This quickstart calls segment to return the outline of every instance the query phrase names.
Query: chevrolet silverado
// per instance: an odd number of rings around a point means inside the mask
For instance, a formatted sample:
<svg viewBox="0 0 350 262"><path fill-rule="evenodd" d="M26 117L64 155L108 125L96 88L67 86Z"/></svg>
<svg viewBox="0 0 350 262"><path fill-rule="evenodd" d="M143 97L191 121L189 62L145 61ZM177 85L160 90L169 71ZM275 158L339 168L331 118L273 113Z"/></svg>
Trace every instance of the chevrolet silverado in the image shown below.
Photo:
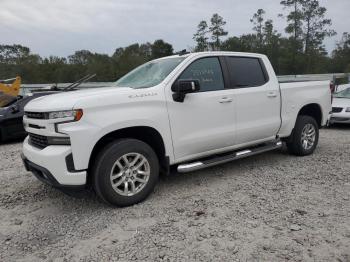
<svg viewBox="0 0 350 262"><path fill-rule="evenodd" d="M23 121L28 135L23 144L23 159L26 169L34 174L40 180L57 188L75 190L88 187L93 188L100 199L110 204L118 206L128 206L143 200L154 190L159 174L168 173L172 166L179 172L189 172L279 148L285 143L290 153L299 156L305 156L313 153L318 143L319 129L326 124L331 110L331 100L330 83L326 81L279 83L271 64L265 55L246 53L224 52L202 52L171 56L151 61L135 69L117 81L111 87L77 91L52 95L35 99L26 105Z"/></svg>

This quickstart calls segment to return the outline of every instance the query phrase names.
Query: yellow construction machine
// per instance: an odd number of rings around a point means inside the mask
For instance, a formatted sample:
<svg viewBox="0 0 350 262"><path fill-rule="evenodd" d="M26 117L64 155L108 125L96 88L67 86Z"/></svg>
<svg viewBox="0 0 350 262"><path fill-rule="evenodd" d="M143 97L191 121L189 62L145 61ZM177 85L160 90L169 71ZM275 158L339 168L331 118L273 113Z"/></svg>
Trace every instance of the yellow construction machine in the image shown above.
<svg viewBox="0 0 350 262"><path fill-rule="evenodd" d="M17 97L19 94L21 83L21 77L18 76L15 78L3 80L0 80L0 94L3 94L15 97ZM14 81L10 84L7 84L11 82L12 81Z"/></svg>

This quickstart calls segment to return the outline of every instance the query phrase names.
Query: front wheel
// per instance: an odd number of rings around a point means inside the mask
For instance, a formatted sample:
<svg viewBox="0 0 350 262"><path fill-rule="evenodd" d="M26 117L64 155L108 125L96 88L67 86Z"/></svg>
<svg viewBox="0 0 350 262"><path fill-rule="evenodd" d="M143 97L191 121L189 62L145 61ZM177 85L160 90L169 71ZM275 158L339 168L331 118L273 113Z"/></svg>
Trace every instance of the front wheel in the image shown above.
<svg viewBox="0 0 350 262"><path fill-rule="evenodd" d="M317 123L315 119L309 116L300 115L302 116L298 116L293 132L287 143L287 147L290 153L299 156L304 156L309 155L313 153L318 143L319 135L319 128Z"/></svg>
<svg viewBox="0 0 350 262"><path fill-rule="evenodd" d="M117 206L129 206L143 201L153 190L158 179L159 173L159 165L157 156L151 147L147 144L139 140L133 139L122 139L114 142L105 147L98 155L93 168L93 186L98 197L108 203Z"/></svg>

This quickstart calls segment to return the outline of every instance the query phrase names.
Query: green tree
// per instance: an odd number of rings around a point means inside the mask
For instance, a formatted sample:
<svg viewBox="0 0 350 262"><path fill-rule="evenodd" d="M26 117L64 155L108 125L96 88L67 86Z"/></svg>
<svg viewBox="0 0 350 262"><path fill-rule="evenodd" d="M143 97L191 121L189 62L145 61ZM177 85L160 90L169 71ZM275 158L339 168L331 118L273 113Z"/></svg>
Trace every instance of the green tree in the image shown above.
<svg viewBox="0 0 350 262"><path fill-rule="evenodd" d="M197 31L193 36L194 41L195 39L196 45L195 50L198 51L206 51L208 48L208 39L207 35L208 31L208 26L207 22L203 20L203 21L200 22L197 27Z"/></svg>
<svg viewBox="0 0 350 262"><path fill-rule="evenodd" d="M286 18L287 22L287 26L285 29L286 33L290 34L289 48L288 47L287 52L289 49L291 59L290 69L294 75L295 73L301 72L303 63L302 61L303 45L302 34L303 36L303 28L302 30L304 16L302 10L302 2L305 0L284 0L279 3L285 8L285 9L291 10L290 11Z"/></svg>
<svg viewBox="0 0 350 262"><path fill-rule="evenodd" d="M90 62L93 55L90 51L86 50L85 50L74 51L76 52L72 55L68 56L68 60L69 66L72 72L69 75L68 79L72 79L74 82L74 79L78 79L87 74L87 69Z"/></svg>
<svg viewBox="0 0 350 262"><path fill-rule="evenodd" d="M350 34L346 32L344 32L341 39L337 44L336 48L332 53L332 68L334 72L343 72L350 73Z"/></svg>
<svg viewBox="0 0 350 262"><path fill-rule="evenodd" d="M313 49L318 49L323 48L323 42L326 37L330 37L335 35L336 33L334 30L327 28L332 25L331 19L326 19L325 14L327 10L325 7L321 7L318 0L310 0L302 2L302 8L304 16L305 24L304 30L305 48L305 52L307 55L309 51Z"/></svg>
<svg viewBox="0 0 350 262"><path fill-rule="evenodd" d="M91 74L96 74L96 76L91 80L94 81L114 81L116 76L115 75L114 65L112 60L107 54L103 54L93 53L89 59L84 75Z"/></svg>
<svg viewBox="0 0 350 262"><path fill-rule="evenodd" d="M310 0L302 2L302 9L304 20L303 36L304 42L304 52L307 58L307 71L311 73L317 58L320 54L325 53L325 49L323 43L325 38L333 36L337 33L328 27L332 25L331 19L326 19L325 16L327 10L325 7L321 7L318 0Z"/></svg>
<svg viewBox="0 0 350 262"><path fill-rule="evenodd" d="M291 10L289 14L287 16L287 26L285 29L286 33L292 34L293 36L294 41L300 40L302 36L303 30L302 31L303 21L303 13L301 9L302 8L302 4L304 0L283 0L279 3L286 9L287 9Z"/></svg>
<svg viewBox="0 0 350 262"><path fill-rule="evenodd" d="M273 21L270 19L264 23L263 30L263 35L264 43L265 45L269 45L271 46L277 42L277 40L282 36L274 28Z"/></svg>
<svg viewBox="0 0 350 262"><path fill-rule="evenodd" d="M224 21L223 17L222 17L216 13L212 16L211 20L211 24L209 28L209 32L211 33L211 38L214 42L211 43L214 50L219 50L221 45L221 40L220 38L227 35L229 33L223 29L226 24L226 21Z"/></svg>
<svg viewBox="0 0 350 262"><path fill-rule="evenodd" d="M81 51L77 51L72 55L68 56L69 63L74 64L83 65L87 65L92 55L92 53L90 51L86 50L79 50Z"/></svg>
<svg viewBox="0 0 350 262"><path fill-rule="evenodd" d="M21 45L0 45L0 63L13 64L21 63L22 62L26 60L30 55L30 49Z"/></svg>
<svg viewBox="0 0 350 262"><path fill-rule="evenodd" d="M68 71L67 73L64 69L66 68L67 64L67 59L65 58L55 56L51 56L43 59L41 64L39 65L40 71L40 79L36 80L36 81L45 83L43 82L51 82L58 83L65 82L66 79L67 81L68 75Z"/></svg>
<svg viewBox="0 0 350 262"><path fill-rule="evenodd" d="M137 43L128 46L124 48L117 48L115 52L112 56L112 59L114 64L116 79L121 77L133 69L142 64L150 60L151 58L149 49L151 49L151 44L147 43L146 45L141 45Z"/></svg>
<svg viewBox="0 0 350 262"><path fill-rule="evenodd" d="M221 50L224 51L228 51L243 52L243 50L241 42L241 38L240 37L232 36L234 37L230 37L224 41L223 42L221 45Z"/></svg>
<svg viewBox="0 0 350 262"><path fill-rule="evenodd" d="M158 40L157 40L153 43L151 48L152 54L152 58L154 58L154 59L163 57L168 56L173 54L173 49L172 45L160 39Z"/></svg>
<svg viewBox="0 0 350 262"><path fill-rule="evenodd" d="M253 29L256 33L258 41L258 47L262 50L264 38L263 29L264 31L264 19L265 11L262 9L258 9L256 13L254 14L252 19L250 20L253 24L254 25Z"/></svg>
<svg viewBox="0 0 350 262"><path fill-rule="evenodd" d="M41 57L38 55L30 53L30 49L21 45L0 45L0 79L12 77L19 75L24 79L28 79L28 81L35 81L35 79L39 79L40 73L38 66L42 61Z"/></svg>
<svg viewBox="0 0 350 262"><path fill-rule="evenodd" d="M267 55L269 58L275 70L278 75L281 71L280 72L281 63L281 57L283 54L283 44L282 46L283 41L281 37L281 34L277 32L274 28L273 22L270 18L264 23L263 28L263 43L264 41L263 53Z"/></svg>

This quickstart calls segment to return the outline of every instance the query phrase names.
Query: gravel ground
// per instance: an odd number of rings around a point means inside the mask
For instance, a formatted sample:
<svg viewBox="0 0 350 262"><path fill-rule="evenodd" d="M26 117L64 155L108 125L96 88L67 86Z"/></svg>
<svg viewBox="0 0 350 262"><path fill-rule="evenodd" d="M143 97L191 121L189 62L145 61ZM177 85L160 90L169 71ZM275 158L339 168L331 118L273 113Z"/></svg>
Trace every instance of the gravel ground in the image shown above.
<svg viewBox="0 0 350 262"><path fill-rule="evenodd" d="M288 155L285 150L267 153L205 170L183 175L176 174L162 178L154 192L147 201L129 208L112 208L100 203L90 194L78 199L67 196L56 190L42 184L23 169L20 157L21 143L0 145L0 261L133 261L295 261L350 261L350 126L321 130L319 147L312 156L301 158Z"/></svg>

